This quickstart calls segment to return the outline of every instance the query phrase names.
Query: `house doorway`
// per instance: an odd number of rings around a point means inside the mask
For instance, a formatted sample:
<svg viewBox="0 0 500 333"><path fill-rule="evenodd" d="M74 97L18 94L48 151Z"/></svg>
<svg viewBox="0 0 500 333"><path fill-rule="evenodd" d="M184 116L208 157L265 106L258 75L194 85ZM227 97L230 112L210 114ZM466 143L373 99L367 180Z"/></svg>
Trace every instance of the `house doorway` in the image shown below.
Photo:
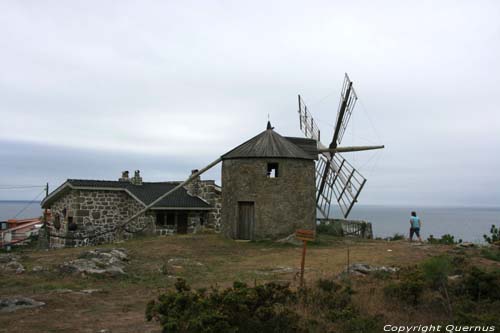
<svg viewBox="0 0 500 333"><path fill-rule="evenodd" d="M188 217L187 213L178 213L177 216L177 233L180 234L187 234L188 228Z"/></svg>
<svg viewBox="0 0 500 333"><path fill-rule="evenodd" d="M254 202L238 202L238 216L237 235L236 239L248 240L252 240L254 235L254 228L255 224L254 217Z"/></svg>

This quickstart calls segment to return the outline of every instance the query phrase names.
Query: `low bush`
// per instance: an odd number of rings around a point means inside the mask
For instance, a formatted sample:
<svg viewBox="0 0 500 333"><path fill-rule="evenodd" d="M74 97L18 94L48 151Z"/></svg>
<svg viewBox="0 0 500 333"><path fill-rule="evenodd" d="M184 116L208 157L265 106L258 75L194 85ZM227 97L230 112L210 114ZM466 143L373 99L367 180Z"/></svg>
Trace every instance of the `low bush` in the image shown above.
<svg viewBox="0 0 500 333"><path fill-rule="evenodd" d="M177 281L175 290L168 291L157 299L148 303L146 311L146 320L158 320L165 332L311 332L340 331L348 333L378 331L382 326L382 322L379 317L366 316L362 315L357 307L353 306L351 297L353 292L349 285L344 285L332 280L320 279L313 287L296 290L290 289L288 285L280 285L272 283L250 287L243 283L235 282L232 288L203 290L192 290L183 279Z"/></svg>
<svg viewBox="0 0 500 333"><path fill-rule="evenodd" d="M316 232L319 234L323 234L332 236L336 236L340 237L344 236L344 233L342 227L340 223L320 223L316 228Z"/></svg>
<svg viewBox="0 0 500 333"><path fill-rule="evenodd" d="M488 235L483 235L484 240L488 243L490 244L494 244L495 243L500 242L500 228L498 228L493 224L490 229L490 234Z"/></svg>
<svg viewBox="0 0 500 333"><path fill-rule="evenodd" d="M387 240L392 241L404 240L405 239L405 235L399 233L395 233L392 237L388 237Z"/></svg>
<svg viewBox="0 0 500 333"><path fill-rule="evenodd" d="M400 300L405 303L412 305L419 305L425 284L425 279L423 275L421 270L417 268L408 268L410 269L405 269L400 272L400 280L396 282L389 283L384 289L384 293L387 297Z"/></svg>
<svg viewBox="0 0 500 333"><path fill-rule="evenodd" d="M457 296L461 296L465 295L470 299L476 301L500 301L500 271L496 270L488 272L480 269L476 267L472 267L465 275L456 291Z"/></svg>
<svg viewBox="0 0 500 333"><path fill-rule="evenodd" d="M435 238L432 234L428 237L427 241L432 244L436 244L451 245L458 244L462 243L462 239L460 239L456 241L453 235L449 234L445 234L440 237L442 238Z"/></svg>
<svg viewBox="0 0 500 333"><path fill-rule="evenodd" d="M500 263L500 249L490 248L485 248L481 250L481 254L484 258L489 259L495 261L499 261Z"/></svg>
<svg viewBox="0 0 500 333"><path fill-rule="evenodd" d="M500 242L500 229L498 228L494 225L492 225L490 229L490 235L483 235L483 237L487 243L492 244Z"/></svg>

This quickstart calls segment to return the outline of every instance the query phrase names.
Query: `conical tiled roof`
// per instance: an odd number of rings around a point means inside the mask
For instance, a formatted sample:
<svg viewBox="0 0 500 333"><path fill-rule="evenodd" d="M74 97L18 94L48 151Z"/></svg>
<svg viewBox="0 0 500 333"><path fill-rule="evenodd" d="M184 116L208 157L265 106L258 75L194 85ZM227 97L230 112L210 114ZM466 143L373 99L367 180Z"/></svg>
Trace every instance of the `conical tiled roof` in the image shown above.
<svg viewBox="0 0 500 333"><path fill-rule="evenodd" d="M317 156L309 154L290 141L273 130L269 121L266 130L230 151L222 156L222 159L256 158L281 158L304 159L312 160L317 159Z"/></svg>

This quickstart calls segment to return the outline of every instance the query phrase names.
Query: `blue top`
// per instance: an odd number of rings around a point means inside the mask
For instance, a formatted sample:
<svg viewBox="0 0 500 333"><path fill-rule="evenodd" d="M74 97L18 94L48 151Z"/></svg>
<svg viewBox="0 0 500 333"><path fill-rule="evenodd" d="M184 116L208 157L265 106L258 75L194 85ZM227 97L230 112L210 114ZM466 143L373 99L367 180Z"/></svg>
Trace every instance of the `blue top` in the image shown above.
<svg viewBox="0 0 500 333"><path fill-rule="evenodd" d="M420 228L420 220L418 216L411 216L410 219L411 227L414 228Z"/></svg>

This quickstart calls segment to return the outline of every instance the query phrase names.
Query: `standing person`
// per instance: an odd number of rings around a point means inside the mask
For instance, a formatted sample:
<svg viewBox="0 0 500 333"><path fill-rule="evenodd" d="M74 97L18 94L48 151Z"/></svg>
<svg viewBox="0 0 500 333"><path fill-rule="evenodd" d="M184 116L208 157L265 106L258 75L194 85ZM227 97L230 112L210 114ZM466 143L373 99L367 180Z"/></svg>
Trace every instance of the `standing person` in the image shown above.
<svg viewBox="0 0 500 333"><path fill-rule="evenodd" d="M412 241L414 233L417 236L419 241L422 242L422 240L420 236L420 229L422 224L420 219L417 215L415 211L413 211L411 212L410 223L410 242Z"/></svg>

